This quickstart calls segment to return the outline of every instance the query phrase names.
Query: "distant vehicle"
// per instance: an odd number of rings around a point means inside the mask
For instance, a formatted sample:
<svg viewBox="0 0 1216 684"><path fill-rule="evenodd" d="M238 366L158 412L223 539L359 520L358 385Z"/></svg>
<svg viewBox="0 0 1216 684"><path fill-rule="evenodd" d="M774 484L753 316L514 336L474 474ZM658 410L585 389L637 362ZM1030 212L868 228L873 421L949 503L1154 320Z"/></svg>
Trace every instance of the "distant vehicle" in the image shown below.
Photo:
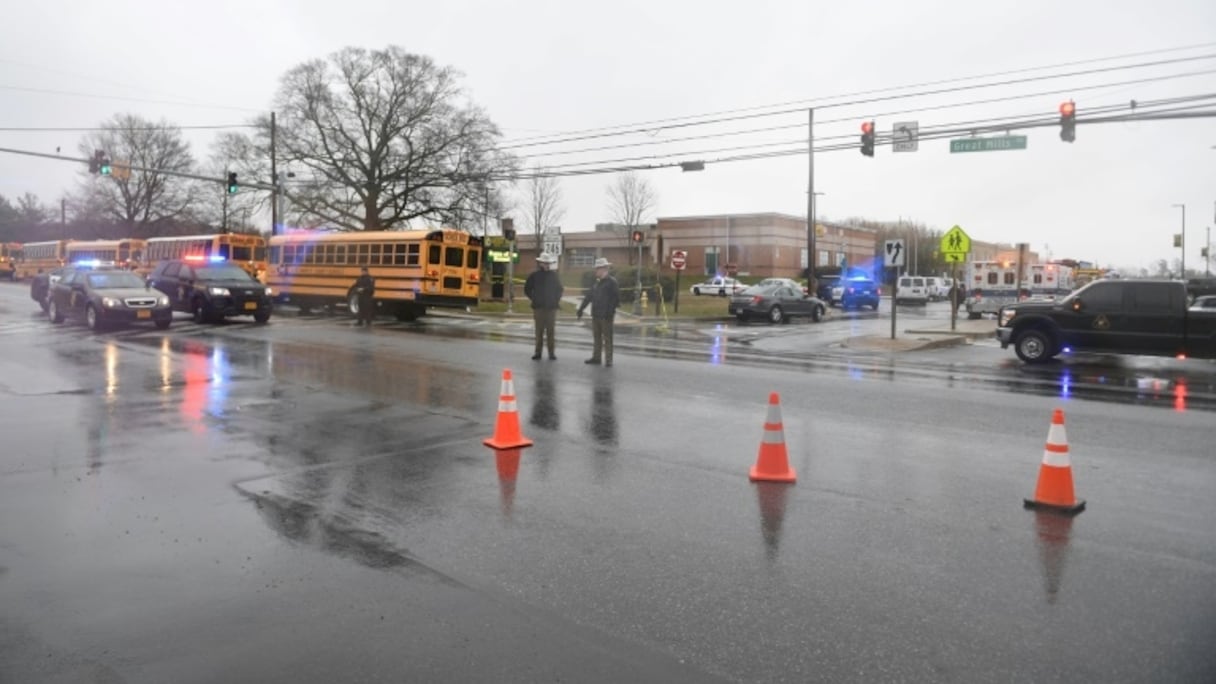
<svg viewBox="0 0 1216 684"><path fill-rule="evenodd" d="M272 311L271 289L258 281L240 265L228 263L219 257L191 257L182 260L172 259L160 261L148 279L151 286L168 296L174 310L191 313L196 323L216 322L230 316L252 316L257 323L266 323L270 318Z"/></svg>
<svg viewBox="0 0 1216 684"><path fill-rule="evenodd" d="M830 276L819 276L816 291L816 296L827 303L832 306L836 306L838 302L833 293L834 288L838 286L840 280L840 276L836 275Z"/></svg>
<svg viewBox="0 0 1216 684"><path fill-rule="evenodd" d="M15 281L17 268L16 264L17 260L22 254L22 243L0 243L0 278L6 278L11 281Z"/></svg>
<svg viewBox="0 0 1216 684"><path fill-rule="evenodd" d="M759 289L767 288L774 285L784 285L800 291L804 293L808 293L807 288L800 282L790 278L778 277L771 277L762 280L749 286L739 294L742 294L754 289L761 288Z"/></svg>
<svg viewBox="0 0 1216 684"><path fill-rule="evenodd" d="M926 278L921 276L901 276L898 280L896 292L895 290L896 303L925 303L929 301L930 297L929 285Z"/></svg>
<svg viewBox="0 0 1216 684"><path fill-rule="evenodd" d="M1009 261L976 261L968 265L969 277L964 281L969 287L965 304L969 319L978 319L987 314L995 315L1005 306L1027 300L1052 301L1064 298L1079 284L1074 278L1074 269L1063 263L1031 264L1024 265L1021 286L1017 285L1017 264Z"/></svg>
<svg viewBox="0 0 1216 684"><path fill-rule="evenodd" d="M1193 311L1216 311L1216 295L1207 295L1205 296L1197 297L1191 304L1188 310Z"/></svg>
<svg viewBox="0 0 1216 684"><path fill-rule="evenodd" d="M696 295L702 295L700 294L723 296L733 295L738 293L748 286L734 278L722 276L716 276L704 282L692 285L690 289L691 294Z"/></svg>
<svg viewBox="0 0 1216 684"><path fill-rule="evenodd" d="M878 311L881 294L881 288L876 282L870 279L853 277L843 281L833 289L833 296L843 310L853 308L861 309L866 306L871 307L874 311Z"/></svg>
<svg viewBox="0 0 1216 684"><path fill-rule="evenodd" d="M1066 351L1206 358L1216 358L1216 309L1188 309L1185 285L1182 281L1101 279L1093 282L1059 302L1025 302L1004 307L1000 312L997 336L1003 349L1013 345L1018 358L1027 363L1042 363Z"/></svg>
<svg viewBox="0 0 1216 684"><path fill-rule="evenodd" d="M48 298L47 316L54 324L62 323L68 318L83 320L91 330L97 331L112 323L152 322L159 329L168 328L173 317L168 297L149 287L145 281L135 274L124 270L69 269L51 288Z"/></svg>
<svg viewBox="0 0 1216 684"><path fill-rule="evenodd" d="M778 283L750 287L733 296L728 306L728 312L740 321L746 321L753 318L764 318L774 324L788 322L792 317L803 316L808 317L817 322L821 320L827 308L823 301L804 292L802 287L794 281L790 281L793 285Z"/></svg>

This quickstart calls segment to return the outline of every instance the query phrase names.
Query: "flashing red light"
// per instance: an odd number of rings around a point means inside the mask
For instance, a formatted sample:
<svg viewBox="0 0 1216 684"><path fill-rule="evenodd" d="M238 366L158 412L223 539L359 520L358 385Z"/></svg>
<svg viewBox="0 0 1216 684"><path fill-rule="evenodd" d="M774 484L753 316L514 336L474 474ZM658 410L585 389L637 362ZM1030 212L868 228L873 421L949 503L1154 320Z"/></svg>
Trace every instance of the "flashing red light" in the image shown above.
<svg viewBox="0 0 1216 684"><path fill-rule="evenodd" d="M200 262L205 260L205 256L193 255L183 257L183 260L187 261L196 262Z"/></svg>
<svg viewBox="0 0 1216 684"><path fill-rule="evenodd" d="M874 125L872 121L866 121L861 124L861 129L864 134L869 134L873 132Z"/></svg>
<svg viewBox="0 0 1216 684"><path fill-rule="evenodd" d="M1061 115L1065 117L1072 117L1075 113L1075 103L1071 101L1060 103L1059 110Z"/></svg>

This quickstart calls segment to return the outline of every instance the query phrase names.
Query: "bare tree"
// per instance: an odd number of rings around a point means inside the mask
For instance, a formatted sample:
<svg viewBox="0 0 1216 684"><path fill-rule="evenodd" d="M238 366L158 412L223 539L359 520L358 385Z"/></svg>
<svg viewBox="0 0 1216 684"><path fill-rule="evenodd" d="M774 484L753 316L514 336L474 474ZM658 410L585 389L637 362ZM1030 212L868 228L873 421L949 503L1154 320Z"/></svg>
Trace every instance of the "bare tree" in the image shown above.
<svg viewBox="0 0 1216 684"><path fill-rule="evenodd" d="M656 208L657 198L649 182L634 172L628 172L617 177L616 183L608 187L610 215L614 222L624 227L626 239L631 230L644 222L645 217Z"/></svg>
<svg viewBox="0 0 1216 684"><path fill-rule="evenodd" d="M38 224L46 221L50 216L50 210L44 205L43 205L36 195L30 192L25 192L22 196L17 199L17 203L16 210L20 221L30 224Z"/></svg>
<svg viewBox="0 0 1216 684"><path fill-rule="evenodd" d="M372 51L350 47L333 54L328 59L304 62L283 75L274 106L280 114L278 145L286 162L295 167L302 179L289 195L293 206L325 223L351 229L388 229L420 219L468 224L470 209L484 204L489 181L514 171L514 161L494 147L500 131L480 109L463 101L456 71L395 47ZM268 120L261 121L262 134L268 136Z"/></svg>
<svg viewBox="0 0 1216 684"><path fill-rule="evenodd" d="M237 173L239 185L247 180L265 183L271 183L269 150L261 139L235 132L225 132L218 136L212 145L209 157L203 168L204 175L217 178L226 178L228 173ZM272 195L268 192L241 187L237 193L228 193L226 184L204 184L200 191L199 218L212 224L236 232L248 232L253 230L252 218L269 210Z"/></svg>
<svg viewBox="0 0 1216 684"><path fill-rule="evenodd" d="M532 225L537 242L539 247L544 231L558 225L565 213L561 188L557 177L543 175L543 169L537 166L525 186L525 211Z"/></svg>
<svg viewBox="0 0 1216 684"><path fill-rule="evenodd" d="M183 138L181 130L165 121L153 122L132 114L120 114L102 124L101 130L88 134L79 144L78 149L83 156L92 158L95 150L102 150L113 162L114 172L108 176L93 175L83 170L84 178L72 203L78 207L87 207L124 227L132 237L152 236L159 225L187 217L198 189L195 181L165 174L159 171L190 172L195 165L188 144ZM124 164L155 170L123 172Z"/></svg>

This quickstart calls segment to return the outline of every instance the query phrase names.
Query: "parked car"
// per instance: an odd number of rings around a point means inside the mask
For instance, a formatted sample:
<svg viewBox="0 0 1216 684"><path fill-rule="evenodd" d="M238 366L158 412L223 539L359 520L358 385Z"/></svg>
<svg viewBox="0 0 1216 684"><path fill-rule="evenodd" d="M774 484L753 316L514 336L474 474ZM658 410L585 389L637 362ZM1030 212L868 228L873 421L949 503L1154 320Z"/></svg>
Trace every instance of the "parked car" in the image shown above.
<svg viewBox="0 0 1216 684"><path fill-rule="evenodd" d="M840 276L836 275L819 277L815 295L820 299L835 307L839 302L834 296L834 290L839 284Z"/></svg>
<svg viewBox="0 0 1216 684"><path fill-rule="evenodd" d="M1188 310L1193 311L1212 311L1216 310L1216 295L1199 296L1191 303Z"/></svg>
<svg viewBox="0 0 1216 684"><path fill-rule="evenodd" d="M773 277L771 278L766 278L749 286L739 294L746 292L754 288L765 288L775 285L784 285L803 292L808 293L806 286L802 283L794 279L781 277Z"/></svg>
<svg viewBox="0 0 1216 684"><path fill-rule="evenodd" d="M748 286L734 278L722 276L716 276L704 282L692 285L690 289L691 294L696 295L702 294L723 296L734 295Z"/></svg>
<svg viewBox="0 0 1216 684"><path fill-rule="evenodd" d="M823 301L804 292L800 285L795 282L793 286L787 284L775 283L763 286L754 286L732 297L728 307L728 312L742 322L752 318L765 318L771 323L783 323L796 316L806 316L817 322L821 320L828 306Z"/></svg>
<svg viewBox="0 0 1216 684"><path fill-rule="evenodd" d="M62 274L49 291L47 315L53 323L62 323L68 318L83 320L91 330L98 331L110 323L152 322L160 329L168 328L173 317L168 297L152 288L136 274L123 270L98 270L73 268Z"/></svg>
<svg viewBox="0 0 1216 684"><path fill-rule="evenodd" d="M212 257L206 260L168 260L160 262L148 278L151 286L168 296L173 310L191 313L196 323L221 320L225 317L251 315L258 324L268 322L272 312L271 289L258 281L240 266Z"/></svg>
<svg viewBox="0 0 1216 684"><path fill-rule="evenodd" d="M833 298L837 300L841 308L846 310L852 308L860 309L865 306L871 307L874 311L878 311L881 295L881 288L873 279L855 277L843 281L833 289Z"/></svg>

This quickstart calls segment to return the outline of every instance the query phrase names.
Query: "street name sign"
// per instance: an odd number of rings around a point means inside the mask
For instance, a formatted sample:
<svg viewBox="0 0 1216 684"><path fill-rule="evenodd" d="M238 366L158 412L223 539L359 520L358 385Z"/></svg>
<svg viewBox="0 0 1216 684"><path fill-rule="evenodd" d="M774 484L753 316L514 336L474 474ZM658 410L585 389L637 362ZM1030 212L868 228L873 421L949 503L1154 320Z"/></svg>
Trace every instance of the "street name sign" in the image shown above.
<svg viewBox="0 0 1216 684"><path fill-rule="evenodd" d="M950 140L950 153L989 151L1023 150L1027 148L1027 136L1021 135L1012 136L954 139Z"/></svg>

